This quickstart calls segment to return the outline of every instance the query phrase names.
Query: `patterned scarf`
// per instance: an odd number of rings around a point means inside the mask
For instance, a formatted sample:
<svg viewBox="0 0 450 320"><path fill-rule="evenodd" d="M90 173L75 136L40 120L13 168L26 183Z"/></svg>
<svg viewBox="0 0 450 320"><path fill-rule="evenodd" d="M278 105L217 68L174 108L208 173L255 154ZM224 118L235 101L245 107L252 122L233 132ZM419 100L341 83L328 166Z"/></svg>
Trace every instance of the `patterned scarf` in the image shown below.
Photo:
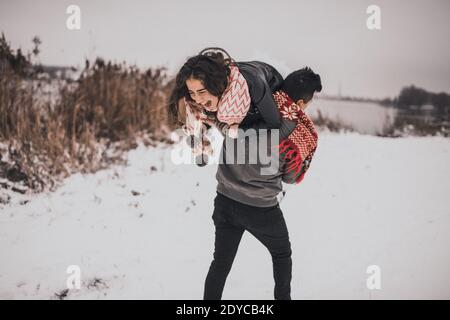
<svg viewBox="0 0 450 320"><path fill-rule="evenodd" d="M245 117L250 107L251 101L248 85L245 79L242 75L237 67L232 65L230 68L230 75L228 79L228 85L218 104L217 118L220 122L230 124L240 124Z"/></svg>
<svg viewBox="0 0 450 320"><path fill-rule="evenodd" d="M217 112L217 119L221 122L229 125L241 123L247 114L251 103L251 99L247 82L240 72L238 67L232 65L230 68L230 74L228 78L228 85L225 91L222 95L218 103ZM195 102L184 99L186 107L187 118L186 119L186 126L188 130L194 133L198 133L201 122L199 123L201 114L204 114L203 107Z"/></svg>
<svg viewBox="0 0 450 320"><path fill-rule="evenodd" d="M318 135L316 130L312 121L297 104L296 105L284 91L276 91L273 95L275 101L283 118L287 120L296 121L297 123L296 127L290 135L280 143L279 148L280 153L283 159L287 161L287 172L295 170L296 182L298 185L303 179L305 174L309 167L317 147Z"/></svg>

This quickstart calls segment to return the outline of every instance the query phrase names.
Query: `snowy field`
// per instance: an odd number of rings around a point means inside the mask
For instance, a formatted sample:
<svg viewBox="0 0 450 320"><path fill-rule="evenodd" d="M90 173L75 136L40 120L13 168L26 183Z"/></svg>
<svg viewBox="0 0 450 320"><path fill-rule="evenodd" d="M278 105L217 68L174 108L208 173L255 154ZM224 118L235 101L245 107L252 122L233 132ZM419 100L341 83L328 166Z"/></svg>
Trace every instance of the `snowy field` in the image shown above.
<svg viewBox="0 0 450 320"><path fill-rule="evenodd" d="M101 171L93 175L73 175L57 191L31 197L15 195L9 205L0 207L0 299L202 299L204 281L212 258L214 238L214 228L212 220L216 164L201 168L194 165L175 165L171 160L171 148L162 146L155 148L140 146L128 154L128 165ZM307 176L300 185L290 186L281 204L290 234L293 251L292 299L450 299L450 139L438 137L390 139L363 135L322 133L319 138L319 146ZM223 299L273 299L272 259L266 249L249 234L245 233L224 290ZM81 271L81 288L67 291L67 267L78 265ZM381 289L369 290L366 284L367 268L372 265L379 266Z"/></svg>

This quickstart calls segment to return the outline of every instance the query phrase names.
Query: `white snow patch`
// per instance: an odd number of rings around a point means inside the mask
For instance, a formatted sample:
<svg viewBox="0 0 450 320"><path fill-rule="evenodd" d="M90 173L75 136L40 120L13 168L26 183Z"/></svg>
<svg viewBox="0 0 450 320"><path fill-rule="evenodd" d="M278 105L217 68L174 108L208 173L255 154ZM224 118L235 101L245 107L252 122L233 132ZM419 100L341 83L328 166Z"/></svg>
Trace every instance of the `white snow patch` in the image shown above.
<svg viewBox="0 0 450 320"><path fill-rule="evenodd" d="M33 196L22 206L18 200L0 208L0 299L54 299L66 289L67 266L77 264L81 269L81 290L68 290L66 299L202 299L204 282L212 257L214 241L214 227L211 218L216 185L216 166L175 165L171 160L172 147L147 148L141 145L128 154L128 166L117 166L89 175L73 174L57 191ZM292 299L298 299L450 299L450 252L448 248L450 237L450 169L450 140L441 137L392 139L352 134L322 133L319 138L319 146L309 172L300 185L290 187L281 205L289 229L293 252ZM268 252L257 240L245 233L224 290L223 299L273 299L273 284L271 259ZM381 269L381 290L369 291L366 286L368 265L378 265Z"/></svg>

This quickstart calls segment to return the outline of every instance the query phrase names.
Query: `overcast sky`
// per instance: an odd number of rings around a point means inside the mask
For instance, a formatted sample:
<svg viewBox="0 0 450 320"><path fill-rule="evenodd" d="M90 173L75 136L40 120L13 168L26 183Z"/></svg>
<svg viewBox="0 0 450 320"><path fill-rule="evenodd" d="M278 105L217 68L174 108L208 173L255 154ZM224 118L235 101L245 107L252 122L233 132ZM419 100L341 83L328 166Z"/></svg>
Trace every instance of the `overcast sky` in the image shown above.
<svg viewBox="0 0 450 320"><path fill-rule="evenodd" d="M37 34L42 40L40 59L42 63L56 65L82 65L85 57L92 58L99 56L145 67L154 66L166 66L174 73L185 60L207 46L222 46L238 61L257 59L265 60L277 66L284 76L291 71L307 65L321 75L325 93L336 94L341 86L341 94L374 97L396 96L404 85L414 84L434 92L443 91L450 92L450 0L444 0L306 0L280 0L276 1L256 0L177 0L70 0L0 0L0 28L14 48L21 47L26 50L31 50L31 38ZM81 30L67 30L66 25L66 9L71 3L81 7ZM381 8L381 30L369 30L366 26L367 15L366 10L373 3Z"/></svg>

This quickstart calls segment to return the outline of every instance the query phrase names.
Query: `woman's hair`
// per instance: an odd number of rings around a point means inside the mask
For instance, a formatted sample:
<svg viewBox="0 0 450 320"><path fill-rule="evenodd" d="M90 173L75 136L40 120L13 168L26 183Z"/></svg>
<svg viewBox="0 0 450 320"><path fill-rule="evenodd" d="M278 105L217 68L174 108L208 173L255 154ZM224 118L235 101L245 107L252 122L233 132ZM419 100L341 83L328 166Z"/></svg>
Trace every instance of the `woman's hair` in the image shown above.
<svg viewBox="0 0 450 320"><path fill-rule="evenodd" d="M227 87L230 70L229 66L234 63L234 62L225 50L218 48L206 48L197 55L189 58L181 68L176 76L173 90L169 99L169 118L172 123L179 123L179 116L178 103L180 99L185 98L189 101L192 101L185 82L190 78L200 80L209 93L220 98Z"/></svg>

